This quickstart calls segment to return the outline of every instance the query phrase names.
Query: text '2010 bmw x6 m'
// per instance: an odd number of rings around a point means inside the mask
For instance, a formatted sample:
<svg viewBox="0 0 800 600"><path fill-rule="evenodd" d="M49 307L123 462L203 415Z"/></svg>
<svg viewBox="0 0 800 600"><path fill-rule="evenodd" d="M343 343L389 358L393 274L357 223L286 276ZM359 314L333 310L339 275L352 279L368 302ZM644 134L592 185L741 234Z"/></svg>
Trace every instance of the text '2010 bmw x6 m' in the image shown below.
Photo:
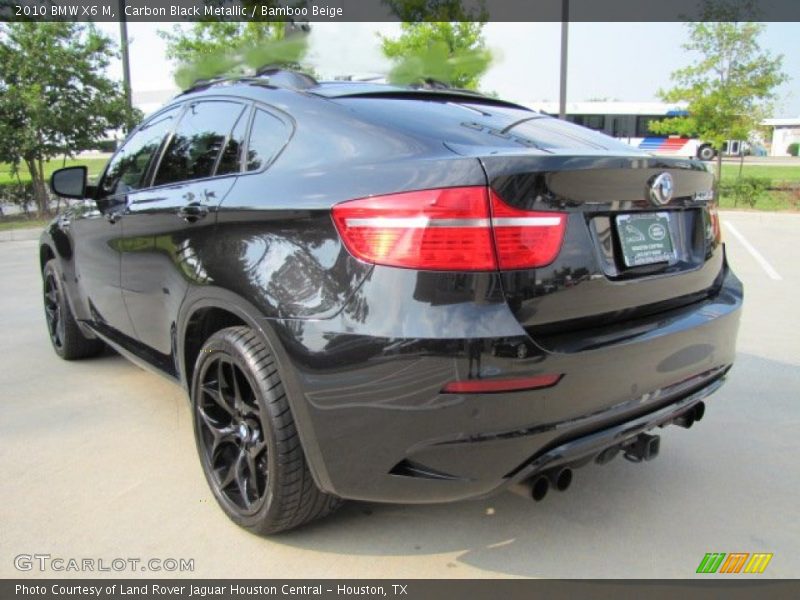
<svg viewBox="0 0 800 600"><path fill-rule="evenodd" d="M550 489L567 489L574 468L622 455L636 462L656 456L659 437L647 432L670 423L687 427L704 416L704 399L719 388L732 364L743 292L726 261L709 173L699 162L651 157L601 134L498 100L459 90L406 88L364 83L320 83L289 71L271 71L255 77L208 82L188 90L138 126L114 155L96 185L87 185L85 168L63 168L51 178L54 193L80 200L53 221L40 240L46 318L53 347L66 360L90 356L107 344L131 359L167 375L184 386L190 396L197 449L205 476L220 506L237 523L259 534L286 530L331 512L342 499L388 502L443 502L480 497L515 487L540 500Z"/></svg>

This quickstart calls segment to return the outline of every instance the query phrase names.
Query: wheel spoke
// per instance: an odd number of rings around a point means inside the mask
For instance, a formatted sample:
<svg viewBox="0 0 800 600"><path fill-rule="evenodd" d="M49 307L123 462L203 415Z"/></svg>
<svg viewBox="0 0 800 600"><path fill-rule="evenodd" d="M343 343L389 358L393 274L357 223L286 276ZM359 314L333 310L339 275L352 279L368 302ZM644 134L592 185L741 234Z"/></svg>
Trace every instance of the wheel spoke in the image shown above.
<svg viewBox="0 0 800 600"><path fill-rule="evenodd" d="M249 478L244 476L243 469L246 463L247 454L243 449L237 458L235 465L235 481L243 502L248 509L252 504L248 491L248 482Z"/></svg>
<svg viewBox="0 0 800 600"><path fill-rule="evenodd" d="M217 369L218 387L220 400L227 406L231 414L237 414L238 408L235 396L231 399L230 392L232 389L232 385L227 376L226 378L225 365L229 367L231 378L236 379L233 376L233 365L229 362L219 359Z"/></svg>
<svg viewBox="0 0 800 600"><path fill-rule="evenodd" d="M220 390L220 386L218 382L213 382L202 385L201 388L202 392L207 395L221 408L227 413L232 416L234 416L235 412L233 408L227 404ZM215 383L217 387L214 387Z"/></svg>
<svg viewBox="0 0 800 600"><path fill-rule="evenodd" d="M226 488L237 479L237 472L239 463L239 459L236 460L230 463L227 467L226 473L224 477L220 477L220 489L224 490Z"/></svg>
<svg viewBox="0 0 800 600"><path fill-rule="evenodd" d="M64 341L65 335L65 321L63 317L63 312L60 304L56 311L57 327L56 326L58 339L60 343Z"/></svg>
<svg viewBox="0 0 800 600"><path fill-rule="evenodd" d="M246 462L248 473L247 481L248 489L252 489L256 499L260 496L257 480L256 462L252 454L248 452L245 454L246 458Z"/></svg>
<svg viewBox="0 0 800 600"><path fill-rule="evenodd" d="M267 446L266 441L262 441L252 446L249 450L250 457L253 459L257 458L266 447Z"/></svg>
<svg viewBox="0 0 800 600"><path fill-rule="evenodd" d="M198 407L197 411L208 431L212 434L213 440L212 446L210 449L209 457L212 461L215 453L221 444L234 440L235 429L232 423L225 426L218 425L205 411L202 407Z"/></svg>
<svg viewBox="0 0 800 600"><path fill-rule="evenodd" d="M233 390L234 400L234 407L241 411L243 403L243 401L238 379L236 371L237 369L234 364L230 364L231 376L231 381Z"/></svg>

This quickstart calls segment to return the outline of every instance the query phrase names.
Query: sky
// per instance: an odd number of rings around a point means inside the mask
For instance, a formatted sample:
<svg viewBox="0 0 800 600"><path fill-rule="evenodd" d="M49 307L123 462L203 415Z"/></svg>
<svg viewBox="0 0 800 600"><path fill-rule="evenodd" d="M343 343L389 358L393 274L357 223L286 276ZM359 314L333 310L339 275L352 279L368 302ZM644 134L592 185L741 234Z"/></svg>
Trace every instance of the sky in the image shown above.
<svg viewBox="0 0 800 600"><path fill-rule="evenodd" d="M568 101L577 102L600 98L633 102L658 100L657 91L670 85L670 73L695 59L680 46L686 41L685 26L680 23L571 23L569 27ZM495 62L482 79L481 87L511 101L522 102L557 101L559 92L560 23L518 23L490 22L484 29L487 44L495 56ZM389 67L380 50L378 32L392 36L400 32L398 23L313 23L310 41L309 61L320 75L327 78L348 73L386 73ZM172 78L173 65L165 58L165 43L157 34L158 30L172 29L173 23L128 23L131 45L131 77L134 96L151 103L141 107L147 112L154 109L177 88ZM774 117L800 117L800 23L790 23L768 23L761 39L762 48L784 56L784 70L791 79L780 87ZM99 27L115 39L119 40L119 26L115 23L99 23ZM114 77L121 77L121 65L115 60L109 70Z"/></svg>

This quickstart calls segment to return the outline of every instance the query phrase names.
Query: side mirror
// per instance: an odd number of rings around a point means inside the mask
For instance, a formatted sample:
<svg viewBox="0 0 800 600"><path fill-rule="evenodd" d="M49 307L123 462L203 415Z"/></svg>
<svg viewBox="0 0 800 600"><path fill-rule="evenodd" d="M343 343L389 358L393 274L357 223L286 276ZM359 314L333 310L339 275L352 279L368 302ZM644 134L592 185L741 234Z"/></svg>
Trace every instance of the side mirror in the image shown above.
<svg viewBox="0 0 800 600"><path fill-rule="evenodd" d="M76 166L59 169L53 172L51 176L50 185L52 192L60 197L69 198L83 199L86 193L87 173L87 167L83 166Z"/></svg>

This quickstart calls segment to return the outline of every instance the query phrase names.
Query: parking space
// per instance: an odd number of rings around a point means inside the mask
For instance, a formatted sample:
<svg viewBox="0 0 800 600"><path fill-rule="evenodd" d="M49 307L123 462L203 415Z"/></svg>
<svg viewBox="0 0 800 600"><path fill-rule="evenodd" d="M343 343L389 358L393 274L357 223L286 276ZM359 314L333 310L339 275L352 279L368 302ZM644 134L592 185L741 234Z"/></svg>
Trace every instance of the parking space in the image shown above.
<svg viewBox="0 0 800 600"><path fill-rule="evenodd" d="M58 359L49 347L40 303L35 240L0 243L0 345L2 349L0 447L3 475L0 498L0 577L20 576L12 561L19 553L44 553L64 557L194 558L194 576L235 578L254 577L690 577L706 552L774 552L774 557L762 577L791 577L800 572L800 524L797 513L800 406L800 215L728 212L721 215L729 260L747 288L737 362L726 386L709 400L705 420L689 430L672 427L662 431L661 455L650 464L633 464L619 459L606 466L579 469L568 493L552 493L540 504L509 494L486 500L436 506L408 506L349 503L336 516L300 530L269 539L256 538L233 525L215 505L196 458L188 407L180 388L111 354L89 361L67 363Z"/></svg>

